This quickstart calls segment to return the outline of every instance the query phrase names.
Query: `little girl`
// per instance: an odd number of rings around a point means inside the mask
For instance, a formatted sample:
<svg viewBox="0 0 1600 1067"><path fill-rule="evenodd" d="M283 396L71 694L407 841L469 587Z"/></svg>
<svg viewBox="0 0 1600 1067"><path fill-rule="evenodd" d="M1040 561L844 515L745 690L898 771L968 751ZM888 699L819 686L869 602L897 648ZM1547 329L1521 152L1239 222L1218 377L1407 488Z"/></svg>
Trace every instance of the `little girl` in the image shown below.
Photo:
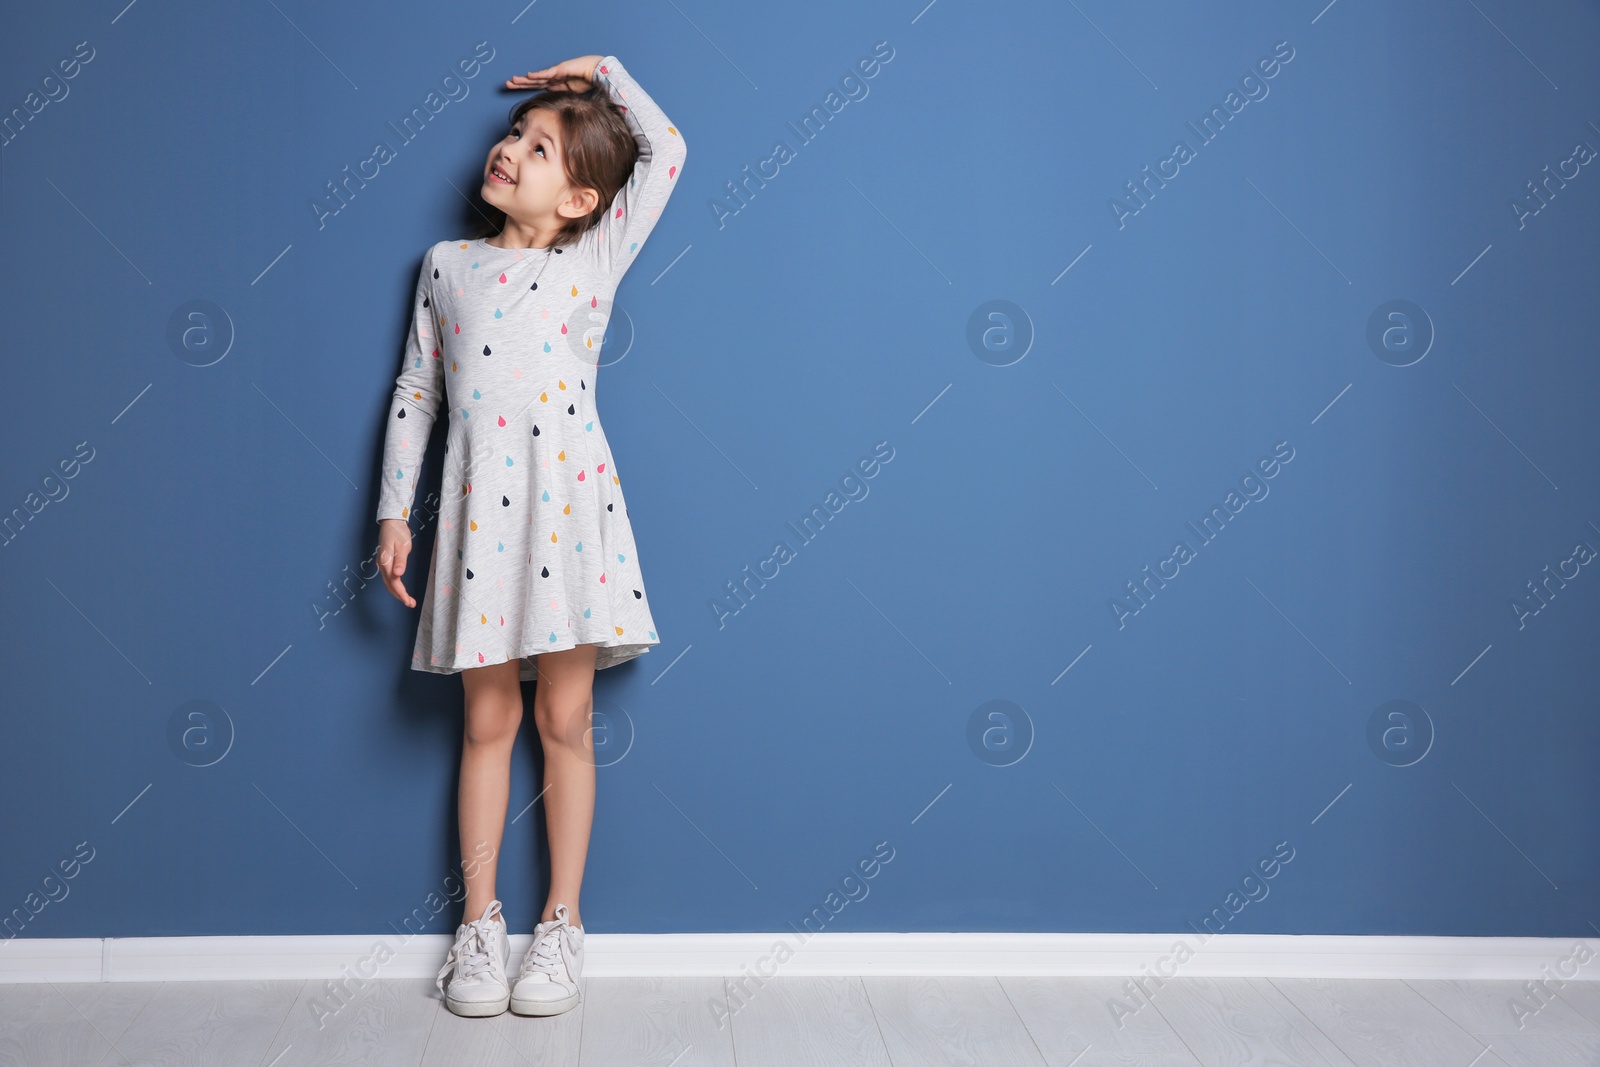
<svg viewBox="0 0 1600 1067"><path fill-rule="evenodd" d="M388 589L409 608L417 606L402 582L411 546L409 519L430 430L442 407L448 420L437 532L411 664L412 669L463 676L465 736L459 787L460 833L467 890L463 919L437 981L449 1010L467 1016L560 1014L579 1003L584 933L577 905L595 804L595 771L590 724L594 672L639 656L658 643L617 468L596 409L596 370L614 292L668 201L687 155L684 138L614 56L590 55L507 80L506 87L545 89L511 109L509 131L487 152L480 194L493 216L477 237L434 244L425 255L415 296L413 321L387 424L379 508L379 563ZM551 855L551 892L516 978L508 980L509 945L494 880L509 794L509 760L522 715L521 682L537 677L533 708L547 768L544 800Z"/></svg>

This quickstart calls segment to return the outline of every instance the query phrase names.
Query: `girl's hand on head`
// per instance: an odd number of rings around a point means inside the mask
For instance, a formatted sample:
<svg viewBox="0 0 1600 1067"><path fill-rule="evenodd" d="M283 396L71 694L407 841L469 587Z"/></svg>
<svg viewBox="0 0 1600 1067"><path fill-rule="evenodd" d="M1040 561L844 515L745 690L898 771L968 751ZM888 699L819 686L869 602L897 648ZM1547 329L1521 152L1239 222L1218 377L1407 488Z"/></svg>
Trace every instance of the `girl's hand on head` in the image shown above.
<svg viewBox="0 0 1600 1067"><path fill-rule="evenodd" d="M567 60L554 66L509 78L506 83L507 88L518 89L531 89L544 88L582 92L592 88L595 69L604 57L600 55L589 55Z"/></svg>
<svg viewBox="0 0 1600 1067"><path fill-rule="evenodd" d="M389 518L381 521L378 562L386 587L399 600L409 608L416 608L416 602L406 590L401 578L404 574L412 543L409 525L405 520Z"/></svg>

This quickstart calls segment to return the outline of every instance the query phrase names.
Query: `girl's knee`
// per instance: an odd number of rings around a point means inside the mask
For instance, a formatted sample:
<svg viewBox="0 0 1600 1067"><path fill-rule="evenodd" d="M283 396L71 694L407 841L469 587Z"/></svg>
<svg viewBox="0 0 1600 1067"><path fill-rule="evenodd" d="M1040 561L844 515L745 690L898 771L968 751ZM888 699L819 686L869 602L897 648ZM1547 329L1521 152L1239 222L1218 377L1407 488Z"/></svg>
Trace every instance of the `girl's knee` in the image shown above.
<svg viewBox="0 0 1600 1067"><path fill-rule="evenodd" d="M523 708L517 660L463 672L465 732L467 741L474 744L508 743L513 741L522 720Z"/></svg>
<svg viewBox="0 0 1600 1067"><path fill-rule="evenodd" d="M522 720L522 710L521 706L494 705L488 706L468 707L465 716L465 737L468 742L477 745L513 744Z"/></svg>
<svg viewBox="0 0 1600 1067"><path fill-rule="evenodd" d="M592 708L592 697L588 687L574 687L564 690L559 687L549 687L536 694L534 702L534 719L543 744L561 743L577 748L585 748L585 736L590 727Z"/></svg>

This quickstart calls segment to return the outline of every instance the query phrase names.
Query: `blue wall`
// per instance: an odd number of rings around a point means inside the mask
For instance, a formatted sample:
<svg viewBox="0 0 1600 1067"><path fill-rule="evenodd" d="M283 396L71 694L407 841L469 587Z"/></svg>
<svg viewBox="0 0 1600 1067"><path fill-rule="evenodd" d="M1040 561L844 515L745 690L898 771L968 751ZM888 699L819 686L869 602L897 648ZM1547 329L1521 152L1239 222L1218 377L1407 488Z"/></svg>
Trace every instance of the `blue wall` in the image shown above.
<svg viewBox="0 0 1600 1067"><path fill-rule="evenodd" d="M422 252L469 229L479 167L512 102L503 78L583 53L616 53L682 129L693 148L674 200L618 293L632 347L599 377L606 428L621 463L662 646L596 678L600 792L582 910L590 931L785 930L823 908L829 930L1190 931L1581 936L1600 920L1595 635L1600 616L1595 233L1600 217L1595 4L1171 4L811 5L784 12L704 5L155 5L113 4L13 18L0 45L3 110L57 97L8 129L0 154L12 407L4 425L5 696L0 910L28 937L386 932L452 886L461 683L408 668L417 618L371 580L379 445ZM531 930L547 878L542 805L509 825L499 887L513 930ZM514 762L513 814L538 795L538 748L529 714ZM342 206L327 193L382 140L395 154ZM388 126L432 95L439 113L407 144ZM796 135L803 115L836 106L810 141ZM418 596L433 533L424 531L410 582Z"/></svg>

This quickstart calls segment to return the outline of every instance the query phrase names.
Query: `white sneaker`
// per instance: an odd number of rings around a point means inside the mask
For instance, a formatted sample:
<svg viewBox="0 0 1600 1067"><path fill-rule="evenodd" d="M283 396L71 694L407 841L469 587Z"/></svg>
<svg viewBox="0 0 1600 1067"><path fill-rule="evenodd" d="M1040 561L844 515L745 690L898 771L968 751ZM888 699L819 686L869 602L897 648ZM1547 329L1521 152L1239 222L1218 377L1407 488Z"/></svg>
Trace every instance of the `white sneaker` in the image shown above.
<svg viewBox="0 0 1600 1067"><path fill-rule="evenodd" d="M500 915L501 902L495 899L486 907L482 918L458 927L456 939L436 980L448 1008L457 1015L477 1017L498 1015L506 1010L510 997L506 968L509 958L509 943L505 924ZM446 987L445 978L453 969L454 973Z"/></svg>
<svg viewBox="0 0 1600 1067"><path fill-rule="evenodd" d="M518 1014L539 1016L559 1014L577 1005L581 999L580 981L582 976L584 932L582 927L573 927L567 922L568 908L564 903L556 905L556 918L536 925L533 942L523 960L510 999L510 1010Z"/></svg>

